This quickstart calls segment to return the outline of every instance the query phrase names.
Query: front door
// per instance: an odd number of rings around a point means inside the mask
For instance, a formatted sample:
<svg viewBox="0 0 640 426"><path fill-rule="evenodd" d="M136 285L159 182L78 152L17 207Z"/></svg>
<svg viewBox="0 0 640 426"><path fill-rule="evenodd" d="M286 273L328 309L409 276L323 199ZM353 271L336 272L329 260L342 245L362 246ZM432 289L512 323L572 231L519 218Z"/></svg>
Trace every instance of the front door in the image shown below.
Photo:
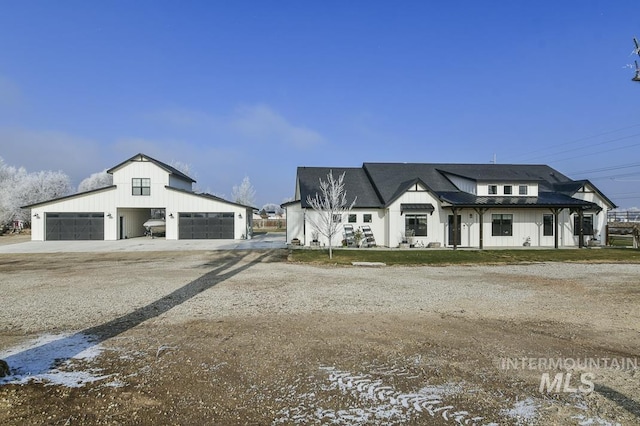
<svg viewBox="0 0 640 426"><path fill-rule="evenodd" d="M449 214L448 219L448 245L454 245L454 216ZM456 244L457 246L461 245L461 215L457 215L457 233Z"/></svg>
<svg viewBox="0 0 640 426"><path fill-rule="evenodd" d="M125 218L122 216L120 216L119 219L119 239L125 239Z"/></svg>

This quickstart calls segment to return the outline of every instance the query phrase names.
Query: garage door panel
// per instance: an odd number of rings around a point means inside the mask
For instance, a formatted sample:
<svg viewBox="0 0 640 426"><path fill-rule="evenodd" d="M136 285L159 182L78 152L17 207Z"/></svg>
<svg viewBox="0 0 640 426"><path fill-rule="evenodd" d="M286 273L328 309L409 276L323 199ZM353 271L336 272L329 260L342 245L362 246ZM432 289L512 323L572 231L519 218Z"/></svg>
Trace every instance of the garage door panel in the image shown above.
<svg viewBox="0 0 640 426"><path fill-rule="evenodd" d="M104 213L46 213L46 240L104 240Z"/></svg>
<svg viewBox="0 0 640 426"><path fill-rule="evenodd" d="M234 239L235 233L235 215L231 212L211 212L207 213L179 213L179 239Z"/></svg>

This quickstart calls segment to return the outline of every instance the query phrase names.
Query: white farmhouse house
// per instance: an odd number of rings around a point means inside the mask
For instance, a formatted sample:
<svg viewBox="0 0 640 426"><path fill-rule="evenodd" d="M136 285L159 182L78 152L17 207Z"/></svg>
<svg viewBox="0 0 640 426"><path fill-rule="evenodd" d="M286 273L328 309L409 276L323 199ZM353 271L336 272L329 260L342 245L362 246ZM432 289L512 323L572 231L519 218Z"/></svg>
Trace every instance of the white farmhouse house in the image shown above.
<svg viewBox="0 0 640 426"><path fill-rule="evenodd" d="M235 239L250 238L251 234L253 207L237 204L212 195L192 192L192 185L195 181L173 167L143 154L138 154L106 171L113 175L113 185L107 187L26 206L31 209L32 241L55 240L116 240L144 236L146 230L143 224L151 218L152 211L164 213L166 229L166 239Z"/></svg>
<svg viewBox="0 0 640 426"><path fill-rule="evenodd" d="M608 210L615 208L614 204L588 180L573 181L547 165L379 163L365 163L359 168L298 167L294 201L283 204L287 212L287 242L298 239L301 245L310 245L315 236L309 218L316 214L307 202L307 197L320 193L319 180L326 181L331 170L335 178L343 173L348 203L357 200L351 212L340 219L346 232L331 243L338 245L348 236L351 230L366 229L371 231L378 246L396 247L410 235L410 241L419 246L512 247L518 246L547 247L598 245L604 241ZM325 245L329 242L321 239L313 244Z"/></svg>

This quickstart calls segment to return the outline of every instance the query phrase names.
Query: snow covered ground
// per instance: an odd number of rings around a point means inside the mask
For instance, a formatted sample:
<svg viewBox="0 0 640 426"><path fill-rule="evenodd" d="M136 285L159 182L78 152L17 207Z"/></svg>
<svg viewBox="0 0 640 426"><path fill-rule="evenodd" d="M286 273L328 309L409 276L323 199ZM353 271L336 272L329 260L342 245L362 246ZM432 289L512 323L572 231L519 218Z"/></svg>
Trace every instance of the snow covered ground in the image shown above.
<svg viewBox="0 0 640 426"><path fill-rule="evenodd" d="M88 383L92 383L105 380L112 375L102 375L99 368L92 367L90 361L94 360L102 351L101 345L96 343L92 337L79 333L74 334L45 334L25 343L0 352L0 358L6 361L10 368L11 375L0 379L0 385L7 384L26 384L32 382L38 382L50 385L58 385L70 387L81 387Z"/></svg>

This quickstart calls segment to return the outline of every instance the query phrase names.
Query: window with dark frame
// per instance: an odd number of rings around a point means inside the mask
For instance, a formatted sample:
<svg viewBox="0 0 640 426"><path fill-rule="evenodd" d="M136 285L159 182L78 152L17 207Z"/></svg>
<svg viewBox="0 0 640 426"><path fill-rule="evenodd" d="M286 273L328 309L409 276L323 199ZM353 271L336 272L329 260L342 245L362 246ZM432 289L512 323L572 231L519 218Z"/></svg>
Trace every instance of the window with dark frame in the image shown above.
<svg viewBox="0 0 640 426"><path fill-rule="evenodd" d="M553 236L554 234L554 216L551 214L544 214L543 217L543 236Z"/></svg>
<svg viewBox="0 0 640 426"><path fill-rule="evenodd" d="M510 185L505 185L503 188L503 194L506 195L511 195L512 193L512 186Z"/></svg>
<svg viewBox="0 0 640 426"><path fill-rule="evenodd" d="M583 216L583 235L594 235L593 220L593 215L589 214ZM579 236L579 230L580 232L579 223L579 217L576 213L574 216L574 236Z"/></svg>
<svg viewBox="0 0 640 426"><path fill-rule="evenodd" d="M150 196L150 178L132 178L132 195L137 196Z"/></svg>
<svg viewBox="0 0 640 426"><path fill-rule="evenodd" d="M528 193L528 189L527 185L519 185L519 195L527 195Z"/></svg>
<svg viewBox="0 0 640 426"><path fill-rule="evenodd" d="M427 236L427 215L423 215L407 214L405 217L405 227L406 235L423 236Z"/></svg>
<svg viewBox="0 0 640 426"><path fill-rule="evenodd" d="M371 223L372 221L372 215L370 214L363 214L363 222L366 223Z"/></svg>
<svg viewBox="0 0 640 426"><path fill-rule="evenodd" d="M512 236L512 230L513 214L492 214L492 236Z"/></svg>
<svg viewBox="0 0 640 426"><path fill-rule="evenodd" d="M489 185L488 188L488 194L491 195L497 195L497 185Z"/></svg>
<svg viewBox="0 0 640 426"><path fill-rule="evenodd" d="M357 215L355 214L349 214L348 217L348 223L356 223L357 221Z"/></svg>
<svg viewBox="0 0 640 426"><path fill-rule="evenodd" d="M342 221L342 215L340 214L334 214L333 217L333 222L336 223L341 223Z"/></svg>

